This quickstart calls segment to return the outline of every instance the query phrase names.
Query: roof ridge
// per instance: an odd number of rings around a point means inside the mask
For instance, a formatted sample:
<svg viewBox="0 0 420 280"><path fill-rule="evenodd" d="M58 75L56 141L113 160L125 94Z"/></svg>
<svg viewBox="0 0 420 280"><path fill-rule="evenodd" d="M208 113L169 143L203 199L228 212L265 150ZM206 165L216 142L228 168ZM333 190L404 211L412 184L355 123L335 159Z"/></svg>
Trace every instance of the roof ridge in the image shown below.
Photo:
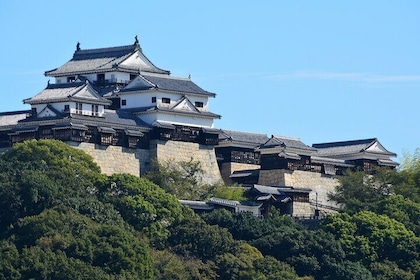
<svg viewBox="0 0 420 280"><path fill-rule="evenodd" d="M31 113L31 110L20 110L18 111L12 111L0 112L0 116L7 116L11 115L24 114Z"/></svg>
<svg viewBox="0 0 420 280"><path fill-rule="evenodd" d="M297 137L282 136L276 135L272 135L272 138L278 138L290 140L294 140L301 141L301 139Z"/></svg>
<svg viewBox="0 0 420 280"><path fill-rule="evenodd" d="M74 54L74 55L79 54L83 55L84 54L103 53L113 51L126 51L131 50L133 51L137 49L139 47L136 45L131 44L131 45L118 46L112 47L96 48L88 49L84 49L76 50Z"/></svg>
<svg viewBox="0 0 420 280"><path fill-rule="evenodd" d="M224 129L222 127L222 131L231 132L236 132L246 134L258 135L265 136L268 138L267 134L265 133L259 133L249 132L236 130Z"/></svg>
<svg viewBox="0 0 420 280"><path fill-rule="evenodd" d="M88 86L88 83L84 82L86 83L82 83L84 84L79 87L78 85L77 90L72 94L68 96L74 97L77 93L78 93L82 91L82 90ZM93 87L92 89L94 90Z"/></svg>
<svg viewBox="0 0 420 280"><path fill-rule="evenodd" d="M87 84L83 81L79 81L81 82L74 81L76 82L68 83L51 83L47 85L46 89L50 89L65 88L74 88L79 87L85 84Z"/></svg>
<svg viewBox="0 0 420 280"><path fill-rule="evenodd" d="M145 82L150 84L152 87L157 88L158 86L159 85L155 84L148 79L142 74L140 73L133 81L140 78L141 79L145 81Z"/></svg>
<svg viewBox="0 0 420 280"><path fill-rule="evenodd" d="M140 73L142 75L150 76L155 77L159 77L171 79L177 80L192 81L189 77L183 77L173 76L169 74L165 73L160 73L148 72L144 70L141 70Z"/></svg>
<svg viewBox="0 0 420 280"><path fill-rule="evenodd" d="M378 141L377 138L367 138L365 139L352 140L344 141L332 142L320 143L312 144L312 146L316 148L331 147L337 147L347 145L353 145L366 144L370 144L375 141Z"/></svg>

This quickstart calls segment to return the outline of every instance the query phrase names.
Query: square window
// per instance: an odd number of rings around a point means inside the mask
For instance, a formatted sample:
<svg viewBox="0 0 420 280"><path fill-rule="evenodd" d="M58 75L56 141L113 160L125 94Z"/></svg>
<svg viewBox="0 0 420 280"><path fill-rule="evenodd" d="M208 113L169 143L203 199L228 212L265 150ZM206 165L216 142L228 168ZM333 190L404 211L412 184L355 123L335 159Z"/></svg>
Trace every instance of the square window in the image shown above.
<svg viewBox="0 0 420 280"><path fill-rule="evenodd" d="M98 82L102 82L105 81L105 74L97 74L97 80Z"/></svg>
<svg viewBox="0 0 420 280"><path fill-rule="evenodd" d="M156 97L152 97L151 100L152 103L156 103Z"/></svg>
<svg viewBox="0 0 420 280"><path fill-rule="evenodd" d="M97 105L92 105L92 116L98 116L99 114L99 106Z"/></svg>
<svg viewBox="0 0 420 280"><path fill-rule="evenodd" d="M203 108L204 105L203 102L195 102L195 106L199 108Z"/></svg>
<svg viewBox="0 0 420 280"><path fill-rule="evenodd" d="M169 104L170 104L170 98L162 98L162 103Z"/></svg>
<svg viewBox="0 0 420 280"><path fill-rule="evenodd" d="M82 103L76 103L76 114L82 114L83 112L83 107Z"/></svg>
<svg viewBox="0 0 420 280"><path fill-rule="evenodd" d="M124 106L127 104L126 100L124 99L122 100L121 101L121 105Z"/></svg>

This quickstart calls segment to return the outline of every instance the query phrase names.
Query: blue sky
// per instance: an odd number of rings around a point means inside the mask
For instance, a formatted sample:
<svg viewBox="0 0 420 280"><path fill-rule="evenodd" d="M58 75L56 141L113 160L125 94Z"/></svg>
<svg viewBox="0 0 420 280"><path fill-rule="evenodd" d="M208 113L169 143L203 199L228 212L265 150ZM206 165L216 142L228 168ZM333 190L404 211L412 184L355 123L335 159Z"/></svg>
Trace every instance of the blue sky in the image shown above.
<svg viewBox="0 0 420 280"><path fill-rule="evenodd" d="M277 0L255 1L71 1L12 1L0 0L0 27L2 39L0 45L0 112L30 109L21 100L33 96L45 88L48 78L43 75L44 71L59 67L72 57L77 42L85 49L133 44L137 34L144 53L157 66L171 71L173 76L190 77L201 87L218 95L210 103L212 112L222 115L222 119L215 122L215 127L229 129L294 137L299 137L305 144L371 138L377 138L389 150L401 156L405 152L413 153L420 145L419 105L420 97L420 1L311 1L285 1Z"/></svg>

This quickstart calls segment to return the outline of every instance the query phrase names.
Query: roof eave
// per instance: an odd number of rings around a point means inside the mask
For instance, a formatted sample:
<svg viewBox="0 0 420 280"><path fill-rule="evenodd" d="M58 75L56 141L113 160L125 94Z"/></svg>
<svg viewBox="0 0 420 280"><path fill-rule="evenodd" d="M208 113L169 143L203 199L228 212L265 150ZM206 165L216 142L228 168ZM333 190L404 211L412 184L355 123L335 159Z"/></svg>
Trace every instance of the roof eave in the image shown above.
<svg viewBox="0 0 420 280"><path fill-rule="evenodd" d="M215 98L217 94L209 92L206 91L202 93L195 92L179 91L172 90L159 88L160 87L155 87L156 90L162 92L176 94L186 95L203 96L211 97Z"/></svg>
<svg viewBox="0 0 420 280"><path fill-rule="evenodd" d="M210 118L215 119L219 119L222 117L219 115L211 113L209 114L205 114L193 112L189 112L173 110L164 110L157 108L153 107L145 111L139 112L133 112L133 115L140 115L154 113L167 113L173 115L177 115L192 116L204 118L208 119Z"/></svg>
<svg viewBox="0 0 420 280"><path fill-rule="evenodd" d="M59 77L76 76L90 74L102 73L113 72L120 72L134 74L138 74L139 70L140 69L118 68L120 67L115 68L111 68L107 68L99 69L95 69L82 71L64 72L60 72L54 73L55 69L50 72L45 72L44 75L50 77Z"/></svg>

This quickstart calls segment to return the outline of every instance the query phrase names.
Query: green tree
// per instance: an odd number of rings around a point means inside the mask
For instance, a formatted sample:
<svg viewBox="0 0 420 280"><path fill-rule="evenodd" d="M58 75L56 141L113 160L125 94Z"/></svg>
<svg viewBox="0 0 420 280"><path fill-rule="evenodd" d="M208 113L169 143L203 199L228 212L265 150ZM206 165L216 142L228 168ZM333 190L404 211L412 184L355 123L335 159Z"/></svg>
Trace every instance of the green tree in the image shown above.
<svg viewBox="0 0 420 280"><path fill-rule="evenodd" d="M196 200L205 200L214 193L215 189L222 189L222 187L218 185L211 185L203 183L202 179L205 174L201 166L201 162L195 161L192 157L189 161L178 161L170 160L158 162L154 161L152 165L152 170L145 175L145 177L161 187L167 192L174 195L179 199ZM241 194L237 190L234 195Z"/></svg>
<svg viewBox="0 0 420 280"><path fill-rule="evenodd" d="M339 242L335 240L333 235L322 230L313 231L295 227L283 226L267 235L265 235L251 242L251 244L257 248L265 255L270 255L281 261L285 262L293 266L299 276L313 276L317 279L322 279L333 275L337 265L343 262L346 257L345 253Z"/></svg>
<svg viewBox="0 0 420 280"><path fill-rule="evenodd" d="M183 261L180 257L166 250L164 251L153 251L152 255L154 263L154 269L155 279L172 279L187 280L192 279L191 275L187 270Z"/></svg>
<svg viewBox="0 0 420 280"><path fill-rule="evenodd" d="M369 269L374 276L375 274L375 279L378 280L408 280L417 279L414 274L410 271L406 271L398 267L396 263L388 260L385 260L381 262L374 262L370 264Z"/></svg>
<svg viewBox="0 0 420 280"><path fill-rule="evenodd" d="M210 260L214 260L217 255L225 253L230 253L235 249L237 245L232 236L227 230L216 225L208 225L200 217L191 217L191 218L182 220L182 221L171 226L170 231L171 231L171 235L169 239L169 243L175 252L184 256L189 256L189 255L200 258L204 261Z"/></svg>
<svg viewBox="0 0 420 280"><path fill-rule="evenodd" d="M208 223L214 225L216 224L222 227L227 228L234 238L239 240L252 241L264 236L269 235L279 230L279 228L283 227L299 229L304 229L303 227L293 221L291 217L280 215L279 211L273 208L268 218L262 220L256 217L251 212L245 212L233 213L224 209L217 209L209 213L202 214L202 218Z"/></svg>
<svg viewBox="0 0 420 280"><path fill-rule="evenodd" d="M336 188L335 193L331 194L329 198L345 206L344 210L350 213L356 213L365 209L371 205L375 204L384 199L393 193L395 181L397 177L397 173L395 170L383 168L378 168L372 173L368 173L361 171L347 171L345 175L340 178L340 183Z"/></svg>
<svg viewBox="0 0 420 280"><path fill-rule="evenodd" d="M374 205L372 205L367 209L378 214L385 215L402 223L406 226L406 228L414 232L416 236L420 236L420 203L417 203L408 198L406 198L401 195L393 195L388 197Z"/></svg>
<svg viewBox="0 0 420 280"><path fill-rule="evenodd" d="M254 261L254 268L256 275L262 279L271 280L292 280L303 279L298 276L295 271L293 267L288 264L284 262L279 261L273 257L269 256L265 256L264 258L258 259ZM249 279L256 279L255 276Z"/></svg>
<svg viewBox="0 0 420 280"><path fill-rule="evenodd" d="M183 219L185 215L192 215L190 209L185 209L177 200L174 196L167 193L157 185L146 179L127 174L114 174L102 182L100 188L99 196L102 201L114 205L121 214L124 219L136 229L146 234L154 245L162 249L169 235L168 227L174 223Z"/></svg>
<svg viewBox="0 0 420 280"><path fill-rule="evenodd" d="M17 144L9 151L0 156L0 206L4 211L0 211L0 225L6 228L11 224L16 223L19 218L39 214L44 210L59 205L65 205L99 222L122 226L123 222L117 211L110 205L104 204L96 198L96 184L105 178L101 175L99 167L93 162L92 158L82 151L73 148L59 141L53 140L32 140Z"/></svg>
<svg viewBox="0 0 420 280"><path fill-rule="evenodd" d="M217 257L216 262L218 269L218 274L221 279L244 279L246 276L251 274L255 277L254 264L253 266L254 261L258 260L263 258L263 255L254 247L248 244L244 243L239 246L237 251L230 253L226 253Z"/></svg>
<svg viewBox="0 0 420 280"><path fill-rule="evenodd" d="M214 267L214 263L210 262L205 263L199 259L188 257L189 258L184 258L167 250L160 251L152 250L152 255L154 263L155 279L160 279L164 280L169 279L174 279L187 280L191 279L204 280L218 279Z"/></svg>
<svg viewBox="0 0 420 280"><path fill-rule="evenodd" d="M395 190L395 193L402 195L407 198L417 203L420 203L420 148L417 148L413 155L408 154L410 153L405 153L403 161L399 169Z"/></svg>
<svg viewBox="0 0 420 280"><path fill-rule="evenodd" d="M244 189L240 186L236 185L232 186L227 186L223 184L219 184L221 185L215 185L214 188L210 194L209 192L209 196L211 196L230 200L241 201L245 201L249 198L246 197Z"/></svg>
<svg viewBox="0 0 420 280"><path fill-rule="evenodd" d="M97 164L93 162L92 157L84 152L76 149L58 140L31 140L15 144L12 149L2 154L2 158L8 161L16 162L17 161L28 164L34 167L33 169L40 170L47 172L51 179L60 179L60 181L69 183L70 186L77 184L83 184L87 187L92 185L92 181L96 180L100 175L100 169Z"/></svg>
<svg viewBox="0 0 420 280"><path fill-rule="evenodd" d="M5 240L0 240L0 279L23 279L19 269L16 265L16 261L19 260L19 253L16 247L12 242Z"/></svg>
<svg viewBox="0 0 420 280"><path fill-rule="evenodd" d="M68 258L63 251L58 251L54 252L48 248L42 248L37 246L27 248L23 248L22 253L18 261L21 275L22 275L22 279L69 279L67 280L76 279L113 279L112 276L106 273L100 268L91 265L74 258Z"/></svg>
<svg viewBox="0 0 420 280"><path fill-rule="evenodd" d="M132 279L151 279L153 275L153 268L147 245L144 241L127 230L119 227L99 224L67 208L45 210L39 215L27 217L19 221L18 225L14 229L12 237L18 249L22 251L24 263L22 269L26 268L28 263L32 263L30 271L22 271L22 275L29 276L23 278L53 278L57 271L55 259L60 259L64 263L72 264L74 268L80 266L93 273L99 268L104 275L127 276Z"/></svg>
<svg viewBox="0 0 420 280"><path fill-rule="evenodd" d="M323 229L335 235L335 238L340 241L349 259L355 261L362 261L366 267L375 262L379 262L382 260L388 260L395 263L398 267L404 270L410 270L418 274L419 262L419 254L418 249L420 245L420 240L413 232L408 230L403 224L384 215L380 215L367 211L363 211L352 216L345 214L346 213L332 216L328 216L323 225Z"/></svg>

